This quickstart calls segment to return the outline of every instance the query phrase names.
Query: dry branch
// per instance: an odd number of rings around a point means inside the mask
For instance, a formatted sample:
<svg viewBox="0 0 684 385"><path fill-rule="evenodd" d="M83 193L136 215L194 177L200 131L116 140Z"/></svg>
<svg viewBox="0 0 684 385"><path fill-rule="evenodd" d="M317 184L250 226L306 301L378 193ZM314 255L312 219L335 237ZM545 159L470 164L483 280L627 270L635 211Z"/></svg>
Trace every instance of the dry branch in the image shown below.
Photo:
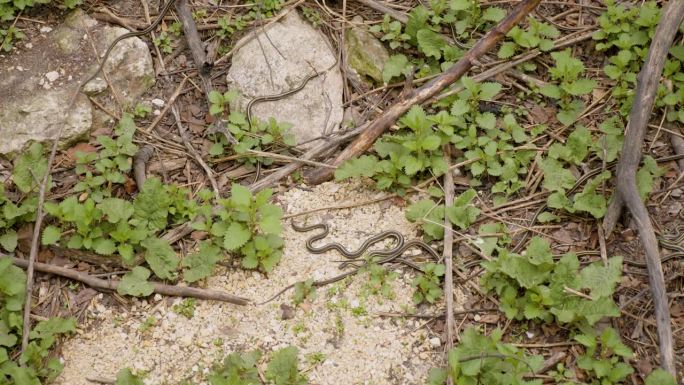
<svg viewBox="0 0 684 385"><path fill-rule="evenodd" d="M251 301L245 298L218 291L198 288L169 285L158 283L153 283L154 287L154 292L162 295L184 297L189 297L206 300L213 300L231 303L238 305L248 305ZM33 267L38 271L60 276L81 282L95 289L108 290L116 290L120 282L119 280L106 280L94 277L88 274L71 269L44 263L34 262ZM15 265L26 269L30 263L26 260L12 257L12 260Z"/></svg>
<svg viewBox="0 0 684 385"><path fill-rule="evenodd" d="M448 352L453 347L454 341L455 320L453 310L454 307L453 300L453 231L451 221L445 214L444 226L444 244L443 255L445 267L444 292L446 303L446 348ZM453 204L455 192L453 173L449 171L444 174L444 193L446 204L449 205ZM451 150L450 145L444 145L444 157L447 165L449 165L451 160ZM453 378L450 374L447 379L447 385L453 385Z"/></svg>
<svg viewBox="0 0 684 385"><path fill-rule="evenodd" d="M627 206L634 217L646 254L646 259L656 318L662 367L675 376L675 369L673 343L669 309L664 280L657 241L647 208L640 198L636 182L636 172L641 158L643 141L654 104L657 89L667 54L679 26L684 18L684 1L669 1L663 9L661 18L650 46L647 59L638 77L636 94L631 110L625 139L617 168L617 189L604 220L604 228L608 234L612 231L622 211L623 205Z"/></svg>
<svg viewBox="0 0 684 385"><path fill-rule="evenodd" d="M436 95L440 91L459 79L472 67L477 59L493 48L506 34L512 28L539 4L541 0L525 0L517 5L498 25L491 30L481 39L456 63L442 74L411 93L404 99L399 101L390 107L380 116L370 123L367 129L334 160L333 164L338 165L345 161L362 153L372 146L375 140L399 118L413 106L421 103ZM323 169L319 168L312 171L306 178L310 184L317 184L329 179L334 172L329 168Z"/></svg>

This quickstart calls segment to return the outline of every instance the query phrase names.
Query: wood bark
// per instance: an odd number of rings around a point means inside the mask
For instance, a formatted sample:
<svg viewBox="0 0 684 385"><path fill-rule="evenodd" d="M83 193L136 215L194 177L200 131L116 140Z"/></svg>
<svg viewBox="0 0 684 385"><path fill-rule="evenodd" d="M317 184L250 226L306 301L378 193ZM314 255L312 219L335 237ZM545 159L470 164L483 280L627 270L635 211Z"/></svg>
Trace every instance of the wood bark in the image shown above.
<svg viewBox="0 0 684 385"><path fill-rule="evenodd" d="M639 194L636 182L636 173L642 154L642 147L646 131L651 115L665 60L679 26L684 18L684 1L678 0L669 2L663 7L661 19L650 46L648 56L638 76L636 94L630 114L625 139L617 168L617 187L604 221L604 227L608 235L612 231L622 211L624 204L629 209L637 225L641 241L645 250L650 285L652 293L659 340L659 348L662 368L676 376L670 315L657 239L646 207Z"/></svg>

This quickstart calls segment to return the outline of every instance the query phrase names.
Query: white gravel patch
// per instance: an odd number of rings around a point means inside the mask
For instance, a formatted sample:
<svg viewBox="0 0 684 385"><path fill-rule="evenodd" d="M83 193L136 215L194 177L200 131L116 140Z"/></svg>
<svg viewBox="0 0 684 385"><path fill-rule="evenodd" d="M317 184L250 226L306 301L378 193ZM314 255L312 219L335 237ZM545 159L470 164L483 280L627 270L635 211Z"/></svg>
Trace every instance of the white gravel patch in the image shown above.
<svg viewBox="0 0 684 385"><path fill-rule="evenodd" d="M306 370L311 384L423 384L430 368L440 365L443 360L443 340L426 328L424 319L388 318L373 315L379 312L404 312L413 308L411 281L416 273L404 267L397 267L398 276L392 284L395 297L390 299L364 294L364 285L368 282L366 274L356 275L347 281L319 288L315 299L297 307L293 319L281 320L281 304L292 304L292 290L267 305L242 307L223 303L198 301L192 319L174 313L172 309L181 299L155 297L148 301L135 300L128 311L106 307L95 301L88 310L91 321L87 329L65 343L61 351L66 367L55 383L67 385L92 384L86 378L113 378L120 369L126 367L147 372L145 384L175 384L188 379L203 385L202 376L213 364L231 352L260 349L268 356L271 351L293 344L300 349L300 369ZM284 227L285 253L280 263L268 277L253 271L217 269L216 275L207 281L207 287L262 301L289 284L309 278L322 279L339 274L336 261L343 258L334 252L318 255L307 253L305 242L313 233L297 233L286 223ZM408 239L416 236L415 227L404 218L403 208L389 200L370 205L341 210L325 211L294 219L309 224L325 221L331 224L331 234L323 242L338 241L350 248L358 247L369 236L388 229L398 230ZM309 191L294 188L277 196L277 202L288 215L315 208L369 200L378 194L355 184L325 183ZM306 354L323 353L326 360L317 364L307 363ZM157 319L156 325L143 332L140 327L150 316ZM419 312L435 313L444 306L440 303L433 307L421 308Z"/></svg>

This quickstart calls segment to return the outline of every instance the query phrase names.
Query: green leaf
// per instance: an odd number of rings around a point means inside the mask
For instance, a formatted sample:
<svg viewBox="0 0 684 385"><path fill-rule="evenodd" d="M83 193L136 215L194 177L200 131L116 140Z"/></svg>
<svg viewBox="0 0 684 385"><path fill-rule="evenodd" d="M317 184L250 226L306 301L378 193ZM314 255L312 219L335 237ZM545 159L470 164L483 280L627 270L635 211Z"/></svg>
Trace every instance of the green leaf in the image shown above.
<svg viewBox="0 0 684 385"><path fill-rule="evenodd" d="M233 251L241 247L247 243L250 239L252 235L248 228L244 224L237 222L232 222L224 234L224 239L223 246L226 250Z"/></svg>
<svg viewBox="0 0 684 385"><path fill-rule="evenodd" d="M469 112L470 110L470 106L469 106L467 101L463 99L458 99L453 102L453 103L450 111L452 115L456 116L460 116L465 114Z"/></svg>
<svg viewBox="0 0 684 385"><path fill-rule="evenodd" d="M233 182L231 190L231 200L235 206L239 207L246 208L250 206L252 201L252 195L249 189L246 187Z"/></svg>
<svg viewBox="0 0 684 385"><path fill-rule="evenodd" d="M391 55L384 65L382 73L382 79L385 84L389 83L394 77L400 76L406 73L411 67L411 66L406 56L402 54L395 55Z"/></svg>
<svg viewBox="0 0 684 385"><path fill-rule="evenodd" d="M465 229L476 220L480 212L478 208L473 206L471 202L478 193L473 189L469 189L454 199L453 205L447 207L445 212L451 223L456 224L460 229Z"/></svg>
<svg viewBox="0 0 684 385"><path fill-rule="evenodd" d="M659 368L652 372L646 377L645 381L645 385L676 385L676 382L673 376L668 372L663 369Z"/></svg>
<svg viewBox="0 0 684 385"><path fill-rule="evenodd" d="M444 234L443 222L444 220L444 206L435 204L436 203L429 199L425 199L416 202L410 205L404 213L408 221L420 223L426 234L432 239L442 239Z"/></svg>
<svg viewBox="0 0 684 385"><path fill-rule="evenodd" d="M28 193L37 189L47 171L47 160L43 154L44 149L41 143L32 143L26 151L22 152L15 162L12 178L14 183L22 193Z"/></svg>
<svg viewBox="0 0 684 385"><path fill-rule="evenodd" d="M279 206L267 204L260 208L259 212L261 216L258 223L262 233L267 234L272 234L279 235L282 231L282 226L281 221L283 213L281 208Z"/></svg>
<svg viewBox="0 0 684 385"><path fill-rule="evenodd" d="M371 177L375 175L378 162L378 159L374 156L364 155L357 158L350 159L339 166L335 171L335 180L342 180L350 178L367 177Z"/></svg>
<svg viewBox="0 0 684 385"><path fill-rule="evenodd" d="M176 272L179 262L179 260L175 252L167 241L159 238L149 238L140 243L146 249L144 257L147 262L156 276L162 279L171 279L175 278Z"/></svg>
<svg viewBox="0 0 684 385"><path fill-rule="evenodd" d="M517 48L517 44L516 44L512 42L504 42L501 46L498 52L498 57L501 59L507 59L515 55Z"/></svg>
<svg viewBox="0 0 684 385"><path fill-rule="evenodd" d="M576 194L574 198L573 209L580 211L586 211L596 218L601 218L604 216L607 209L607 201L604 196L595 192L596 189L605 181L609 179L611 175L610 171L605 171L588 182L581 193Z"/></svg>
<svg viewBox="0 0 684 385"><path fill-rule="evenodd" d="M209 94L208 98L211 103L214 104L222 104L223 102L223 95L219 92L215 90L212 90Z"/></svg>
<svg viewBox="0 0 684 385"><path fill-rule="evenodd" d="M110 239L102 238L98 238L93 241L93 249L97 254L104 255L110 255L117 251L116 244Z"/></svg>
<svg viewBox="0 0 684 385"><path fill-rule="evenodd" d="M439 34L429 29L422 29L417 32L418 49L428 57L433 57L438 60L441 58L441 49L446 46L446 42L443 37Z"/></svg>
<svg viewBox="0 0 684 385"><path fill-rule="evenodd" d="M148 296L153 293L154 287L152 283L147 281L150 276L150 271L142 266L136 266L128 273L123 276L117 288L117 292L122 295L129 295L139 297L143 297Z"/></svg>
<svg viewBox="0 0 684 385"><path fill-rule="evenodd" d="M130 369L124 368L117 373L115 385L144 385L143 379L133 374ZM217 91L212 91L215 92Z"/></svg>
<svg viewBox="0 0 684 385"><path fill-rule="evenodd" d="M97 206L107 217L107 221L111 223L117 223L120 221L125 221L129 219L133 214L135 210L133 204L125 200L117 198L106 198L101 201Z"/></svg>
<svg viewBox="0 0 684 385"><path fill-rule="evenodd" d="M502 85L498 83L494 82L485 82L480 84L480 89L479 94L480 100L489 101L493 100L496 95L501 91Z"/></svg>
<svg viewBox="0 0 684 385"><path fill-rule="evenodd" d="M569 170L565 169L559 161L551 158L546 158L539 163L544 175L543 187L550 191L558 191L562 192L574 186L575 178Z"/></svg>
<svg viewBox="0 0 684 385"><path fill-rule="evenodd" d="M488 21L494 22L498 22L503 19L506 15L506 11L503 9L496 7L487 7L482 14L482 19Z"/></svg>
<svg viewBox="0 0 684 385"><path fill-rule="evenodd" d="M47 320L41 321L32 329L29 335L29 339L44 339L49 338L55 335L63 334L76 331L76 321L73 317L67 318L54 317Z"/></svg>
<svg viewBox="0 0 684 385"><path fill-rule="evenodd" d="M478 125L482 128L487 130L491 130L495 128L496 126L496 118L493 113L489 112L485 112L485 113L480 114L476 117L476 121Z"/></svg>
<svg viewBox="0 0 684 385"><path fill-rule="evenodd" d="M0 235L0 245L8 252L12 252L16 249L17 245L18 237L16 231L9 229L4 234Z"/></svg>
<svg viewBox="0 0 684 385"><path fill-rule="evenodd" d="M643 165L637 172L636 177L637 181L637 185L641 199L645 200L650 192L652 191L654 179L662 174L662 170L658 166L656 161L650 156L645 156L643 160Z"/></svg>
<svg viewBox="0 0 684 385"><path fill-rule="evenodd" d="M307 383L306 377L299 373L298 366L298 358L297 358L299 351L297 347L291 346L274 352L268 365L265 373L266 379L277 385L303 385Z"/></svg>
<svg viewBox="0 0 684 385"><path fill-rule="evenodd" d="M56 244L60 240L61 234L61 229L55 226L50 225L43 229L41 241L42 245L51 245Z"/></svg>
<svg viewBox="0 0 684 385"><path fill-rule="evenodd" d="M615 290L616 285L620 279L622 270L622 257L613 257L608 260L608 266L604 266L599 263L593 263L583 269L580 273L576 289L589 289L593 298L612 296Z"/></svg>
<svg viewBox="0 0 684 385"><path fill-rule="evenodd" d="M539 91L542 95L546 96L553 99L560 99L561 97L561 92L560 88L556 85L552 84L546 84L540 88Z"/></svg>
<svg viewBox="0 0 684 385"><path fill-rule="evenodd" d="M183 273L183 277L186 282L195 282L205 278L211 275L216 263L221 260L222 256L220 248L207 241L202 241L199 246L199 251L193 253L184 258L182 263L185 268Z"/></svg>
<svg viewBox="0 0 684 385"><path fill-rule="evenodd" d="M596 87L596 82L591 79L582 78L575 81L564 86L565 91L574 96L578 96L588 94Z"/></svg>

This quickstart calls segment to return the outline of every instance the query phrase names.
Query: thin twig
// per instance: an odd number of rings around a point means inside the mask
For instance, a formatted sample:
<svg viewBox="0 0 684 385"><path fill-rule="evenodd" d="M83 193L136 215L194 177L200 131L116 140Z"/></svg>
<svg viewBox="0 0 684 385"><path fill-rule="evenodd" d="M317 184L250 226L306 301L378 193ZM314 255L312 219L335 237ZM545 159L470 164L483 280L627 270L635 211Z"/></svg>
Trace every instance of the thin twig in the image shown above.
<svg viewBox="0 0 684 385"><path fill-rule="evenodd" d="M213 300L231 303L238 305L247 305L252 302L246 298L236 296L223 292L212 290L190 287L169 285L158 283L153 283L154 287L154 293L170 296L189 297L206 300ZM120 284L120 280L106 280L97 278L85 273L71 269L44 263L34 262L32 268L38 271L60 276L81 282L93 288L105 290L116 290ZM15 265L22 268L28 268L30 261L13 257L12 260Z"/></svg>
<svg viewBox="0 0 684 385"><path fill-rule="evenodd" d="M445 215L444 224L444 244L443 255L445 267L444 293L446 301L446 340L445 347L447 351L453 348L454 342L454 327L455 321L453 311L454 306L453 295L453 233L451 221ZM446 172L444 175L444 191L446 204L449 205L453 204L455 192L452 172ZM451 158L451 148L448 144L444 146L444 158L447 165L449 165ZM447 385L453 385L453 378L450 374L447 379Z"/></svg>

